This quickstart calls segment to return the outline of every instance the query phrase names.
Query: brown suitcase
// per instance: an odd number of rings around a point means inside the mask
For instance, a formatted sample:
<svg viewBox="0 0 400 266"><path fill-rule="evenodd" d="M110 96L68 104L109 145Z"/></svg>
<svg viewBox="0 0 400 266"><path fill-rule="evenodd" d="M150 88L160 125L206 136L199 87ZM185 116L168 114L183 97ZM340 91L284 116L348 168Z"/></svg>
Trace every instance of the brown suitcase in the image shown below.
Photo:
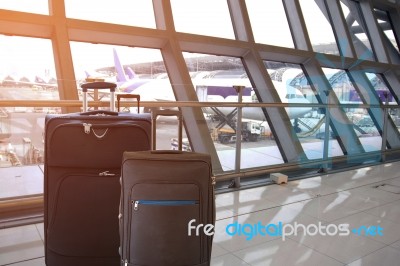
<svg viewBox="0 0 400 266"><path fill-rule="evenodd" d="M211 160L208 154L170 150L154 150L141 152L125 152L123 157L121 173L121 184L122 188L121 197L120 232L121 244L121 265L142 265L163 266L198 265L205 266L210 264L213 235L213 228L215 221L214 179L212 175ZM172 113L167 111L167 115L175 115ZM197 226L199 226L198 235L196 235ZM155 134L153 125L153 141Z"/></svg>
<svg viewBox="0 0 400 266"><path fill-rule="evenodd" d="M107 266L120 264L119 247L119 225L118 221L120 194L120 167L124 150L149 150L151 141L151 120L149 114L137 114L121 113L99 110L91 112L60 115L50 115L46 117L45 130L44 199L45 256L46 265L63 266L79 265L90 266ZM83 84L83 89L92 88L115 88L115 84L103 82ZM85 110L88 103L85 99ZM111 101L111 109L115 103Z"/></svg>

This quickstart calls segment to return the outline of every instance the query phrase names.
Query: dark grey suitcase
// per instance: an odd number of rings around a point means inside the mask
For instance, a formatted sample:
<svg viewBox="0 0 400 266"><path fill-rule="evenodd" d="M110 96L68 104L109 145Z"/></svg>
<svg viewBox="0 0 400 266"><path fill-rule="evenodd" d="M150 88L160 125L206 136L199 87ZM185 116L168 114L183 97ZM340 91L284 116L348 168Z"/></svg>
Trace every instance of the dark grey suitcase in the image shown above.
<svg viewBox="0 0 400 266"><path fill-rule="evenodd" d="M45 126L44 200L45 255L46 265L62 266L67 265L103 266L120 264L118 219L120 194L120 169L123 152L127 150L149 150L151 141L151 120L149 114L138 114L120 113L100 110L92 112L47 116ZM98 82L84 85L84 89L89 88L106 88L110 86L115 88L115 84ZM111 101L112 107L115 103Z"/></svg>
<svg viewBox="0 0 400 266"><path fill-rule="evenodd" d="M205 266L210 264L213 235L213 228L215 221L214 179L212 175L211 160L209 155L200 153L169 150L156 150L140 152L125 152L123 157L121 175L121 205L120 224L121 246L121 265L140 265L163 266L199 265ZM153 140L155 140L155 126L153 121ZM196 227L201 224L198 231L200 233L196 236ZM173 112L168 111L163 114L174 115ZM203 230L207 225L206 234Z"/></svg>

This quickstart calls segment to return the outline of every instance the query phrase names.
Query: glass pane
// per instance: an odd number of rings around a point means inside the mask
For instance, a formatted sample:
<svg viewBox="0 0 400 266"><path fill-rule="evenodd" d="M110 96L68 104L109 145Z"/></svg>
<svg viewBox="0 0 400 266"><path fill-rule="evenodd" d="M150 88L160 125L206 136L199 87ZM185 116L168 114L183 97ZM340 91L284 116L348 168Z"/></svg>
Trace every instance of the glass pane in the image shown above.
<svg viewBox="0 0 400 266"><path fill-rule="evenodd" d="M43 39L0 35L0 56L2 60L0 62L0 100L59 100L51 40ZM12 166L26 164L34 164L43 163L43 144L44 118L47 113L60 113L60 108L38 107L29 107L17 106L15 107L4 107L0 108L0 167Z"/></svg>
<svg viewBox="0 0 400 266"><path fill-rule="evenodd" d="M341 4L342 10L348 26L352 39L353 44L355 48L358 58L365 60L375 60L372 50L370 42L363 26L363 22L358 20L358 9L354 5L350 5L347 3L353 0L341 0Z"/></svg>
<svg viewBox="0 0 400 266"><path fill-rule="evenodd" d="M145 85L146 83L155 79L166 72L160 51L155 49L141 48L136 48L121 46L117 46L102 44L95 44L76 42L71 42L71 51L74 65L75 75L78 81L81 82L88 78L101 78L111 82L117 82L121 92L131 92L137 89L141 85Z"/></svg>
<svg viewBox="0 0 400 266"><path fill-rule="evenodd" d="M98 22L102 22L150 28L156 28L153 6L151 0L123 0L105 1L87 0L83 1L75 0L65 0L66 16L70 18L89 20Z"/></svg>
<svg viewBox="0 0 400 266"><path fill-rule="evenodd" d="M26 12L31 13L41 14L48 15L49 13L48 2L50 1L46 0L34 0L36 1L28 0L4 0L0 1L0 9L5 9L9 10Z"/></svg>
<svg viewBox="0 0 400 266"><path fill-rule="evenodd" d="M271 78L280 98L282 103L291 103L295 104L298 103L303 104L314 103L318 103L315 93L309 84L300 65L294 64L289 64L266 61L267 70ZM285 109L286 110L290 118L294 119L301 116L306 115L310 115L311 111L311 108L306 108L290 107Z"/></svg>
<svg viewBox="0 0 400 266"><path fill-rule="evenodd" d="M266 44L292 48L294 48L294 45L282 1L280 0L258 1L260 0L246 0L246 4L249 15L253 33L256 42Z"/></svg>
<svg viewBox="0 0 400 266"><path fill-rule="evenodd" d="M19 107L14 108L1 108L0 119L0 167L21 166L21 165L40 164L44 163L44 148L43 144L44 124L46 113L46 108L39 108L43 110L31 110L35 108Z"/></svg>
<svg viewBox="0 0 400 266"><path fill-rule="evenodd" d="M200 102L238 102L238 94L233 86L244 86L242 102L258 102L257 98L248 78L242 62L239 58L201 54L183 53L188 68L192 78L192 82ZM242 108L241 159L241 169L277 164L283 163L282 157L261 108L249 108ZM230 107L224 107L208 108L202 108L221 163L225 171L234 170L235 168L236 145L237 139L236 133L238 108Z"/></svg>
<svg viewBox="0 0 400 266"><path fill-rule="evenodd" d="M376 151L381 150L382 140L381 136L372 119L367 109L357 108L348 108L346 115L353 124L354 129L363 147L366 152L372 151ZM383 124L383 116L376 118L382 121L377 121L378 124Z"/></svg>
<svg viewBox="0 0 400 266"><path fill-rule="evenodd" d="M354 87L347 74L344 70L328 68L322 68L324 73L330 84L340 103L362 103L360 96Z"/></svg>
<svg viewBox="0 0 400 266"><path fill-rule="evenodd" d="M201 1L195 0L187 0L183 1L179 0L171 0L171 3L175 26L176 30L182 32L225 38L234 39L235 37L228 7L226 0L205 0Z"/></svg>
<svg viewBox="0 0 400 266"><path fill-rule="evenodd" d="M300 138L304 152L308 159L312 160L315 159L324 159L325 137L327 136L325 133L325 115L321 114L314 117L308 121L313 124L318 125L314 135L307 137L301 137L301 134L298 134ZM340 156L344 156L343 152L331 127L329 125L328 142L328 147L327 154L328 158Z"/></svg>
<svg viewBox="0 0 400 266"><path fill-rule="evenodd" d="M30 38L26 37L8 36L0 35L0 78L2 82L1 87L3 91L2 96L3 99L30 99L45 100L50 99L54 100L59 99L53 54L51 41L47 39Z"/></svg>
<svg viewBox="0 0 400 266"><path fill-rule="evenodd" d="M382 77L382 75L373 73L369 73L367 72L366 74L371 84L374 88L379 97L379 98L382 103L385 103L387 98L389 104L397 104L396 100L392 93L386 85Z"/></svg>
<svg viewBox="0 0 400 266"><path fill-rule="evenodd" d="M375 15L377 19L377 21L382 30L386 36L390 41L394 48L395 47L399 52L399 46L396 40L393 30L392 24L387 13L387 12L378 9L374 9Z"/></svg>
<svg viewBox="0 0 400 266"><path fill-rule="evenodd" d="M400 133L400 109L398 108L393 108L388 110L390 116L395 125L399 131Z"/></svg>
<svg viewBox="0 0 400 266"><path fill-rule="evenodd" d="M332 54L339 54L339 52L334 35L332 28L328 19L323 13L320 8L314 0L301 0L300 3L302 11L306 24L309 35L314 51L323 53Z"/></svg>
<svg viewBox="0 0 400 266"><path fill-rule="evenodd" d="M308 159L323 159L325 131L325 111L318 108L290 107L286 108L293 127L293 132L299 140L304 152ZM282 102L287 103L319 103L317 98L316 93L310 85L300 65L271 62L266 62L268 72L278 92ZM331 132L329 143L328 157L344 155L336 139Z"/></svg>

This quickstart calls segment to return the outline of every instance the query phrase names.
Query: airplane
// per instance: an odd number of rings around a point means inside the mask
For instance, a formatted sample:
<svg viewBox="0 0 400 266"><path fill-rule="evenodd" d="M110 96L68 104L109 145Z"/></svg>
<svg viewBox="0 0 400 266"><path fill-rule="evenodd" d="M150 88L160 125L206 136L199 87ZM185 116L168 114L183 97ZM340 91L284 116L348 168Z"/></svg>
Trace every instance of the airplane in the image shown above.
<svg viewBox="0 0 400 266"><path fill-rule="evenodd" d="M115 48L113 48L114 65L116 74L115 76L108 76L101 73L85 70L86 77L85 82L99 81L103 81L112 82L116 83L119 91L123 93L131 93L139 87L144 84L155 80L153 79L142 79L129 67L126 68L126 71L120 60L117 52ZM102 92L103 97L108 94L108 92ZM78 87L79 91L81 89Z"/></svg>
<svg viewBox="0 0 400 266"><path fill-rule="evenodd" d="M238 95L233 86L244 86L242 102L253 102L257 101L255 93L249 80L246 78L235 77L235 75L224 75L229 78L219 77L209 78L209 71L191 72L193 85L200 101L207 102L238 102ZM175 101L175 98L170 81L167 75L157 78L140 78L130 67L125 70L120 60L115 47L113 50L117 84L120 92L139 94L142 101ZM283 104L284 103L310 103L298 89L289 85L287 81L297 75L296 71L290 73L284 76L282 82L273 80L274 86ZM255 107L247 107L242 109L243 118L246 119L260 121L265 121L265 116L261 108ZM303 117L312 111L312 108L306 107L287 107L286 110L290 119L297 119ZM218 108L203 108L203 113L214 115L216 111L224 116L228 116L236 109L233 107L220 107ZM149 111L142 107L142 112Z"/></svg>
<svg viewBox="0 0 400 266"><path fill-rule="evenodd" d="M256 98L254 91L248 79L237 79L231 78L227 79L221 78L213 78L211 79L197 79L192 81L200 101L207 102L238 102L238 95L233 86L244 86L242 102L254 102ZM135 88L131 93L140 94L143 101L175 101L175 97L169 79L162 79L158 80L154 79ZM285 86L283 82L273 81L274 86L280 97L282 103L310 103L302 94L298 89L290 86ZM243 118L261 121L265 120L265 116L261 108L253 107L247 107L242 109ZM294 119L302 117L311 112L312 108L306 107L285 107L290 119ZM225 107L217 109L226 115L230 114L235 108L233 107ZM204 113L215 114L211 108L203 108Z"/></svg>
<svg viewBox="0 0 400 266"><path fill-rule="evenodd" d="M125 93L130 93L142 85L151 81L153 81L153 79L142 79L129 67L127 68L127 72L125 72L125 70L121 62L117 53L116 49L114 47L113 52L114 58L114 62L116 73L117 85L120 91L127 92Z"/></svg>
<svg viewBox="0 0 400 266"><path fill-rule="evenodd" d="M242 98L243 102L255 102L256 97L253 89L250 85L248 79L215 79L192 80L200 102L237 102L238 96L236 91L232 86L240 85L245 86ZM136 88L132 93L141 95L142 101L175 101L173 90L169 79L161 79L159 80L154 80ZM202 107L203 113L221 121L217 126L217 129L227 125L234 129L235 125L234 119L237 111L236 107ZM310 103L301 93L299 90L293 87L286 88L281 82L273 81L275 87L283 103ZM246 107L242 109L242 116L243 120L252 121L258 124L264 128L264 134L268 136L272 136L271 130L267 122L262 108L256 107ZM312 107L285 107L290 120L293 120L294 131L298 133L302 131L297 120L312 112ZM143 112L149 111L142 107Z"/></svg>

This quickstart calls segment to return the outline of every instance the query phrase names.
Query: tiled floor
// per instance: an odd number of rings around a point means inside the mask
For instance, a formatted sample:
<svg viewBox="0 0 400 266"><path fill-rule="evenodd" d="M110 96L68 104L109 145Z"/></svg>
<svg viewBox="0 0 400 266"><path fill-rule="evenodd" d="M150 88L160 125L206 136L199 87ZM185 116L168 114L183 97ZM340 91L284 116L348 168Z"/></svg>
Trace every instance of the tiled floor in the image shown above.
<svg viewBox="0 0 400 266"><path fill-rule="evenodd" d="M387 266L400 264L400 162L387 164L295 181L285 185L273 185L217 195L216 201L217 209L217 218L212 257L212 266L227 265L231 266L242 265L304 265L308 266L331 265L371 266L380 265ZM0 230L0 265L29 266L44 266L43 237L43 224L38 224ZM280 222L284 225L298 225L297 235L288 235L284 238L272 229ZM252 237L249 235L251 228L246 224L267 226L269 234L264 231ZM349 224L350 233L346 235L339 235L342 224ZM246 226L242 235L232 235L239 225ZM361 234L353 233L352 229L362 228L361 225L369 228L368 235L364 229ZM315 229L320 225L326 235L320 235ZM290 227L285 227L288 234Z"/></svg>

